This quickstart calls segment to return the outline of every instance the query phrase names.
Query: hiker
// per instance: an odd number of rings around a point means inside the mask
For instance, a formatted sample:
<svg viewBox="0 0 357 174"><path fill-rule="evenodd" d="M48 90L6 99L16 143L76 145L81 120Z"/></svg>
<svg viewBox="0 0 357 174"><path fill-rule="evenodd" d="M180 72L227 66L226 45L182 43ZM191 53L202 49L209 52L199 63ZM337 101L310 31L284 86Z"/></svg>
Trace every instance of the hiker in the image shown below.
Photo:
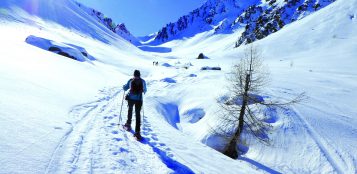
<svg viewBox="0 0 357 174"><path fill-rule="evenodd" d="M126 91L130 89L128 94L127 94L125 98L128 102L128 112L127 121L125 125L124 124L124 129L128 131L131 131L131 127L132 115L133 107L135 104L135 111L136 121L135 132L134 136L139 140L141 139L140 130L141 118L140 114L141 108L143 104L143 93L145 94L147 90L146 88L146 84L145 80L141 79L140 76L140 72L139 70L135 70L133 75L135 76L127 82L128 83L123 86L124 91Z"/></svg>

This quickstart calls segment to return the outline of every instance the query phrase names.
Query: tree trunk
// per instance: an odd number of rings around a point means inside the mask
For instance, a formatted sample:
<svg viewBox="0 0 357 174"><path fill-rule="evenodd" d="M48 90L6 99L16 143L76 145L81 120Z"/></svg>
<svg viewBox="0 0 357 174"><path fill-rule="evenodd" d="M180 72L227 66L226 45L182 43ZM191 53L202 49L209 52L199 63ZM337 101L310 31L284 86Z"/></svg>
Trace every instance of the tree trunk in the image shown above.
<svg viewBox="0 0 357 174"><path fill-rule="evenodd" d="M235 136L231 139L231 140L227 147L226 148L224 152L225 155L233 159L237 159L238 155L237 148L236 150L237 144L237 140Z"/></svg>
<svg viewBox="0 0 357 174"><path fill-rule="evenodd" d="M247 74L246 79L245 87L243 97L242 106L240 111L239 118L238 128L228 145L224 153L226 155L234 159L238 158L237 143L241 142L240 141L240 137L242 132L243 132L244 122L244 118L246 107L248 103L248 95L250 79L250 74Z"/></svg>

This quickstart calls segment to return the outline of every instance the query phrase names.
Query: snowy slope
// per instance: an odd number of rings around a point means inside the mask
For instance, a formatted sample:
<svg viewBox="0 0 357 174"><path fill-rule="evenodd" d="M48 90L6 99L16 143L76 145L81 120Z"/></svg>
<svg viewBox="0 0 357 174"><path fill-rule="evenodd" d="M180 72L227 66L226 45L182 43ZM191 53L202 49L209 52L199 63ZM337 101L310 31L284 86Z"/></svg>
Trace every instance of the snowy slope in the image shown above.
<svg viewBox="0 0 357 174"><path fill-rule="evenodd" d="M309 97L307 101L285 110L278 110L270 114L274 121L273 126L274 130L270 136L273 141L271 146L266 146L247 136L249 150L242 159L266 171L277 171L285 173L356 173L357 137L356 131L357 119L356 101L357 73L356 69L357 61L356 42L357 44L356 26L357 2L353 0L342 1L340 0L300 20L286 26L281 30L260 41L253 43L261 48L265 62L270 67L272 82L263 94L282 99L289 98L301 92L306 92ZM167 84L177 95L168 93L162 97L179 96L172 99L179 109L179 115L190 120L194 117L203 118L197 122L181 123L182 130L218 150L222 149L222 143L217 143L217 139L209 134L210 126L214 126L218 109L214 104L219 96L226 94L225 85L225 74L229 72L231 66L243 54L244 46L234 49L228 45L234 44L235 40L243 31L238 29L234 34L222 34L214 35L212 31L203 32L189 39L174 40L158 46L171 48L173 53L155 54L163 57L162 62L164 68L167 64L175 65L189 62L194 65L187 70L181 69L177 70L177 74L172 72L170 81L176 82ZM221 66L224 72L211 72L199 71L202 66ZM195 59L201 51L211 59L199 60Z"/></svg>
<svg viewBox="0 0 357 174"><path fill-rule="evenodd" d="M355 91L357 85L356 56L356 25L357 5L355 0L340 0L303 19L286 26L281 30L255 43L260 46L267 64L271 72L271 83L264 92L265 95L283 100L303 91L307 92L309 99L303 103L290 108L270 113L274 131L271 132L272 146L267 146L260 144L247 135L245 139L250 148L241 159L235 160L226 157L208 146L221 150L224 143L217 137L211 135L210 130L217 124L218 108L216 99L227 94L225 78L231 66L242 54L244 46L235 49L231 48L244 30L236 30L232 33L215 33L212 29L188 39L174 40L159 46L163 48L172 49L170 53L145 53L115 34L78 7L74 2L66 0L8 0L0 2L0 104L0 173L352 173L356 173L357 159L356 124L357 110L355 99L357 95ZM131 133L122 131L116 124L125 122L127 109L125 105L120 113L123 94L121 87L131 76L134 69L140 69L148 85L148 92L144 98L142 135L146 139L141 143L134 140ZM96 60L79 62L27 44L24 40L30 35L44 38L60 43L73 44L85 48ZM200 71L203 66L221 66L223 71ZM199 60L195 59L201 51L210 59ZM159 61L159 66L152 66L152 61Z"/></svg>
<svg viewBox="0 0 357 174"><path fill-rule="evenodd" d="M108 17L105 17L103 13L96 10L92 8L87 7L84 5L77 2L75 3L84 11L91 16L96 20L104 25L109 29L123 38L129 42L135 45L139 45L140 43L138 39L130 33L130 32L126 27L124 23L120 23L116 25L112 19Z"/></svg>
<svg viewBox="0 0 357 174"><path fill-rule="evenodd" d="M168 115L163 115L168 108L161 104L162 100L156 98L162 89L161 84L155 85L157 78L161 78L162 71L157 71L152 66L153 55L142 52L122 38L116 35L79 8L74 2L67 0L8 0L0 2L0 56L0 164L0 173L176 173L260 173L245 162L233 160L210 148L189 136L174 128L164 118ZM145 140L142 144L132 139L132 133L123 132L117 125L119 118L126 119L126 109L125 104L121 114L120 109L123 93L121 87L132 75L133 69L140 69L143 76L147 80L149 92L145 98L145 114L142 132ZM24 42L29 35L50 40L54 43L63 43L75 45L85 49L96 60L80 62L45 50Z"/></svg>

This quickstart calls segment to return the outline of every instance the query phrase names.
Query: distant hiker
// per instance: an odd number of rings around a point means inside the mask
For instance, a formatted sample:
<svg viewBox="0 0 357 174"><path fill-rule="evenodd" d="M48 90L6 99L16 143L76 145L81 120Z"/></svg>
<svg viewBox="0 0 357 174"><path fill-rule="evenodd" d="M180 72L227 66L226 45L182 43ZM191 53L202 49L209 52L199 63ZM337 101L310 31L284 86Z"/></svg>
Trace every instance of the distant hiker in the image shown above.
<svg viewBox="0 0 357 174"><path fill-rule="evenodd" d="M158 66L158 61L156 61L155 65Z"/></svg>
<svg viewBox="0 0 357 174"><path fill-rule="evenodd" d="M129 88L130 90L128 94L127 93L126 99L128 102L128 115L126 124L124 125L124 129L128 131L131 131L131 127L132 115L133 107L135 104L135 111L136 121L135 132L134 136L139 140L141 139L140 131L141 119L140 113L143 102L143 93L145 94L147 90L145 80L141 79L140 76L140 72L139 70L135 70L133 75L135 76L127 82L128 83L123 86L123 88L126 92Z"/></svg>
<svg viewBox="0 0 357 174"><path fill-rule="evenodd" d="M154 67L156 62L154 61L153 61L153 65Z"/></svg>

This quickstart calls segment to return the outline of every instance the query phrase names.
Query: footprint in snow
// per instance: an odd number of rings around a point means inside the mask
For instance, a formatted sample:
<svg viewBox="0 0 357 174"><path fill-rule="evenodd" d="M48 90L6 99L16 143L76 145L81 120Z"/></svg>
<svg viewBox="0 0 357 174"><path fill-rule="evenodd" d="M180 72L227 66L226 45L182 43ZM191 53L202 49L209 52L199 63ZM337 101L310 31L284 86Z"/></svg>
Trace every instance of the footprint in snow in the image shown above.
<svg viewBox="0 0 357 174"><path fill-rule="evenodd" d="M105 116L102 118L110 120L113 119L113 116Z"/></svg>
<svg viewBox="0 0 357 174"><path fill-rule="evenodd" d="M118 134L118 131L112 131L112 134Z"/></svg>
<svg viewBox="0 0 357 174"><path fill-rule="evenodd" d="M112 139L119 142L119 141L123 141L122 140L121 138L114 138Z"/></svg>
<svg viewBox="0 0 357 174"><path fill-rule="evenodd" d="M153 130L149 128L145 128L142 130L151 132Z"/></svg>
<svg viewBox="0 0 357 174"><path fill-rule="evenodd" d="M155 141L158 141L158 138L155 136L150 137Z"/></svg>
<svg viewBox="0 0 357 174"><path fill-rule="evenodd" d="M127 166L127 164L125 160L119 159L121 160L116 161L123 166Z"/></svg>
<svg viewBox="0 0 357 174"><path fill-rule="evenodd" d="M121 153L125 152L128 153L130 152L126 149L121 147L119 150L120 152Z"/></svg>
<svg viewBox="0 0 357 174"><path fill-rule="evenodd" d="M128 153L130 152L126 149L122 148L120 148L119 151L114 152L111 154L116 155L120 154L118 153L124 153L122 152Z"/></svg>

